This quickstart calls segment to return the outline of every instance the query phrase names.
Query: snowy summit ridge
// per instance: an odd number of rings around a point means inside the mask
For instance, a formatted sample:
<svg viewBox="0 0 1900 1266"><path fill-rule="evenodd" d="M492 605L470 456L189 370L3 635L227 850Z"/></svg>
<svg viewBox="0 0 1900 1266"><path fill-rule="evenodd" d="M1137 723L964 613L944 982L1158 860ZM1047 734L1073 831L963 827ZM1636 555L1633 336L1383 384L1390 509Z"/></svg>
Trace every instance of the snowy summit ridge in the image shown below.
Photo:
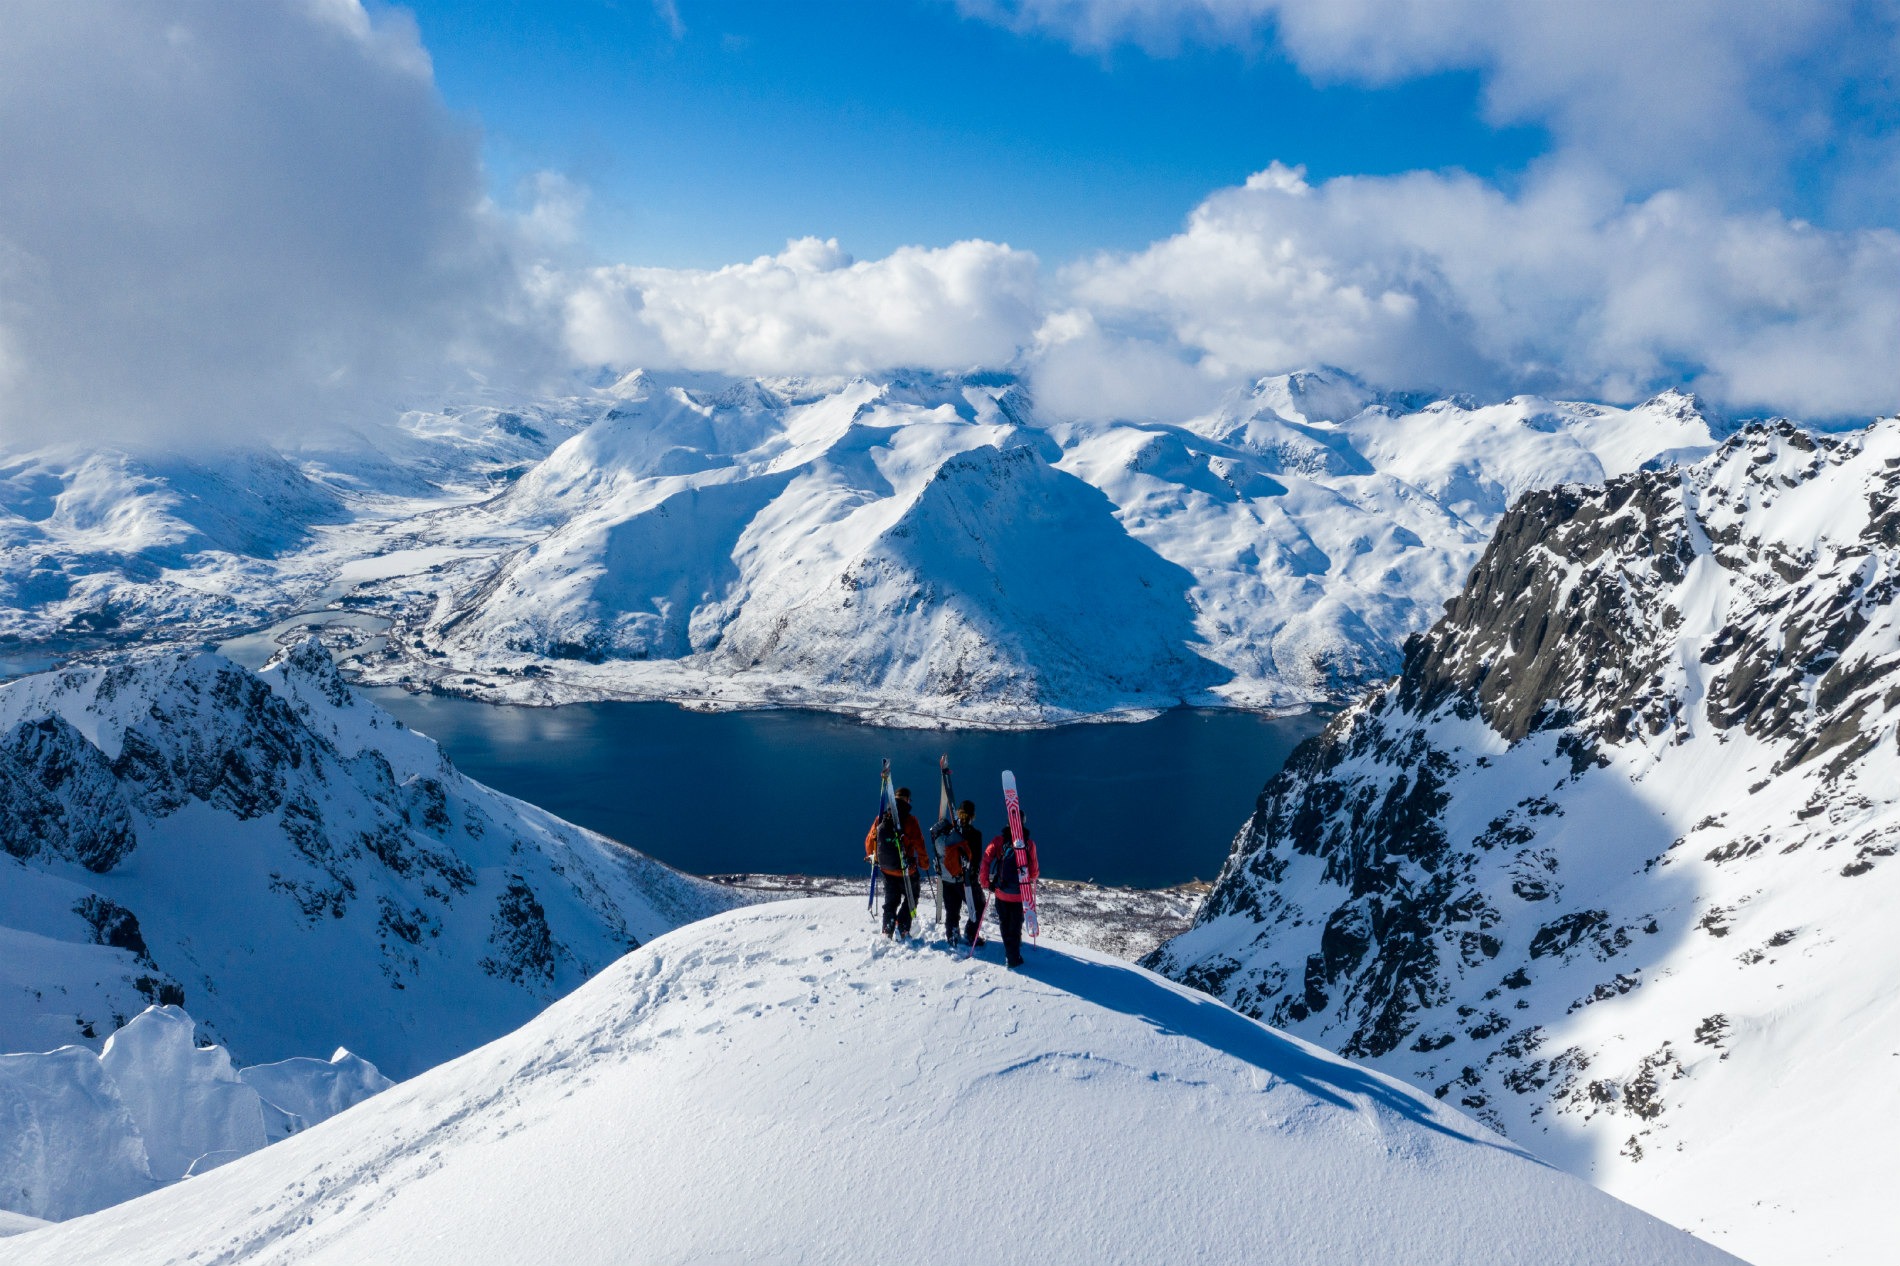
<svg viewBox="0 0 1900 1266"><path fill-rule="evenodd" d="M8 1242L14 1263L270 1256L324 1264L428 1258L470 1263L712 1260L1247 1261L1461 1266L1474 1260L1686 1266L1734 1259L1529 1158L1454 1111L1122 962L1055 945L1034 952L1028 974L875 940L854 900L780 903L701 921L641 948L514 1033L282 1143L135 1203Z"/></svg>

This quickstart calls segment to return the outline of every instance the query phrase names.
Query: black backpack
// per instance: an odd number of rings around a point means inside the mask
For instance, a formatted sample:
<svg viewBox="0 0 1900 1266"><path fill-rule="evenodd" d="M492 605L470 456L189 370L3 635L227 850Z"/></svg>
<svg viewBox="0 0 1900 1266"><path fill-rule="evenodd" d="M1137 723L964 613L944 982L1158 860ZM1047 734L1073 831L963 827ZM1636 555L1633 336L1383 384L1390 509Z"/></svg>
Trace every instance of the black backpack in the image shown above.
<svg viewBox="0 0 1900 1266"><path fill-rule="evenodd" d="M987 878L989 888L1013 893L1021 891L1020 875L1016 866L1014 844L1006 840L989 864ZM1009 882L1003 882L1006 874ZM1008 870L1003 869L1007 863Z"/></svg>

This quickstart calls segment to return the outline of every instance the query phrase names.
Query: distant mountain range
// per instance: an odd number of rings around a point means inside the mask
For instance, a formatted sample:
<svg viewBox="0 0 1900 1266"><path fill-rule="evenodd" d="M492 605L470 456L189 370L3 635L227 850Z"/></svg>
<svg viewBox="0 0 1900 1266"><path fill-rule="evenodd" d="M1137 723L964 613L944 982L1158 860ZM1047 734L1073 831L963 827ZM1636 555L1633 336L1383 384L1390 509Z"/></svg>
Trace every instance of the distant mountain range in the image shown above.
<svg viewBox="0 0 1900 1266"><path fill-rule="evenodd" d="M1758 1262L1866 1262L1891 1254L1877 1209L1899 1164L1900 950L1888 917L1900 896L1900 708L1900 421L1851 434L1821 437L1784 424L1749 428L1699 463L1530 493L1512 508L1442 620L1406 646L1402 673L1344 712L1268 783L1195 927L1154 954L1150 964L1262 1018L1426 1088L1604 1188Z"/></svg>
<svg viewBox="0 0 1900 1266"><path fill-rule="evenodd" d="M244 461L272 464L273 480L167 481L153 459L24 455L0 472L0 583L14 586L0 629L19 647L91 635L204 636L339 602L394 626L345 665L359 678L521 702L631 697L811 707L1019 726L1185 703L1287 708L1346 696L1398 668L1398 648L1457 588L1508 505L1526 490L1603 478L1709 451L1723 429L1690 397L1669 393L1630 410L1522 397L1492 405L1376 393L1335 370L1266 378L1209 414L1168 423L1084 423L1040 416L1022 385L1003 375L902 375L834 380L736 380L634 373L594 395L518 409L411 415L390 435ZM247 541L193 527L238 482L274 530ZM99 462L127 474L113 495L150 533L92 524L78 507L98 498Z"/></svg>

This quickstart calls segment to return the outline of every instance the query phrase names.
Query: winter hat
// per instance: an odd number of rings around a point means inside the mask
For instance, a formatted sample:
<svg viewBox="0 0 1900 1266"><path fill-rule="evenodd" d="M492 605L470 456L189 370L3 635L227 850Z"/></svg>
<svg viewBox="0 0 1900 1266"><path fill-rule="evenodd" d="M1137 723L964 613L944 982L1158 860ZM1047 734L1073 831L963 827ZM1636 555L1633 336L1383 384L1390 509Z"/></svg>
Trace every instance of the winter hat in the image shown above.
<svg viewBox="0 0 1900 1266"><path fill-rule="evenodd" d="M912 799L911 790L907 787L899 787L895 793L895 799L901 802L908 804Z"/></svg>
<svg viewBox="0 0 1900 1266"><path fill-rule="evenodd" d="M973 817L976 811L976 807L973 801L965 799L960 806L960 810L969 814Z"/></svg>

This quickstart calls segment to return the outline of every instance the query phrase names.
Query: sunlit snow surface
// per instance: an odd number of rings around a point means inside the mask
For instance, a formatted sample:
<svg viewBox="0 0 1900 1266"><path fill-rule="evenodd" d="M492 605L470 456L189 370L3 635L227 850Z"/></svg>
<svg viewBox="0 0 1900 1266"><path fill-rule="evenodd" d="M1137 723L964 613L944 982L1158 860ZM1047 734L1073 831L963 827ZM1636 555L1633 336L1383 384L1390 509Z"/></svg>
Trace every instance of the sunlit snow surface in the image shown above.
<svg viewBox="0 0 1900 1266"><path fill-rule="evenodd" d="M280 1144L150 1197L10 1242L9 1261L443 1263L754 1261L1446 1263L1709 1263L1734 1260L1526 1156L1454 1111L1119 961L1058 945L1031 951L1025 972L879 941L856 901L824 900L775 905L695 923L632 954L516 1032Z"/></svg>

